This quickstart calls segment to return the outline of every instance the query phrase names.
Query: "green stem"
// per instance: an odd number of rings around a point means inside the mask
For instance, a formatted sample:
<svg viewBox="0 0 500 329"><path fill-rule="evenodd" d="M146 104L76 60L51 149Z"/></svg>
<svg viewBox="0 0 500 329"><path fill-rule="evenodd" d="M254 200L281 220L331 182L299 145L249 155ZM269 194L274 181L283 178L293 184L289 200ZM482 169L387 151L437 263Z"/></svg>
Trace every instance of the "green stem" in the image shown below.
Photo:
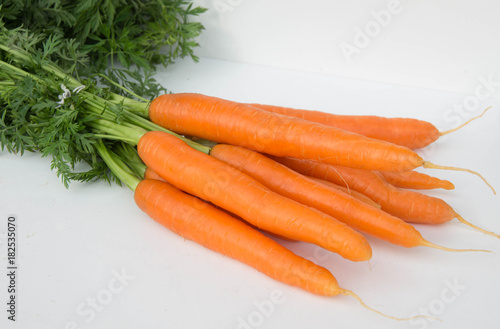
<svg viewBox="0 0 500 329"><path fill-rule="evenodd" d="M147 131L139 127L134 128L128 127L103 119L99 119L86 123L93 128L101 131L107 134L109 134L112 139L116 139L124 141L132 144L137 145L140 139Z"/></svg>
<svg viewBox="0 0 500 329"><path fill-rule="evenodd" d="M112 84L117 87L123 90L129 94L147 103L149 102L148 100L138 95L132 91L127 88L124 87L112 80L110 78L103 74L99 73L98 76L105 79Z"/></svg>
<svg viewBox="0 0 500 329"><path fill-rule="evenodd" d="M200 144L190 139L184 137L158 125L134 113L125 110L122 114L126 122L122 122L122 125L131 128L139 127L148 131L161 131L172 135L180 139L196 150L208 154L210 153L211 148L208 146ZM104 109L106 108L107 104L106 100L86 92L85 91L85 96L91 96L84 100L89 105L88 109L95 114L109 121L113 121L117 118L115 114L105 113ZM125 140L130 142L130 139Z"/></svg>
<svg viewBox="0 0 500 329"><path fill-rule="evenodd" d="M210 153L211 148L207 146L199 144L192 140L184 137L180 135L158 125L150 121L132 113L126 113L126 117L131 123L136 125L147 130L154 131L161 131L172 135L180 139L195 149L201 152L208 154Z"/></svg>
<svg viewBox="0 0 500 329"><path fill-rule="evenodd" d="M139 156L135 148L129 144L123 143L118 144L113 150L115 153L123 159L126 159L126 163L139 178L143 179L147 167Z"/></svg>
<svg viewBox="0 0 500 329"><path fill-rule="evenodd" d="M146 103L123 96L110 92L110 97L106 100L116 105L122 104L127 107L130 111L135 113L139 115L144 118L149 118L149 101L146 100Z"/></svg>
<svg viewBox="0 0 500 329"><path fill-rule="evenodd" d="M0 61L0 66L2 66L24 77L26 77L24 76L30 77L34 80L38 82L43 83L43 80L19 68L1 60Z"/></svg>
<svg viewBox="0 0 500 329"><path fill-rule="evenodd" d="M96 149L101 157L113 173L126 185L134 192L136 188L139 183L140 183L140 179L138 178L130 171L122 160L112 152L105 147L104 143L100 140L96 145Z"/></svg>
<svg viewBox="0 0 500 329"><path fill-rule="evenodd" d="M40 67L44 70L55 75L63 80L67 79L69 82L71 87L74 88L82 85L78 80L67 74L57 67L49 64L45 64ZM13 49L4 45L0 44L0 49L4 50L12 55L16 58L21 59L25 61L30 62L31 60L30 56L22 52ZM17 70L20 70L15 67Z"/></svg>

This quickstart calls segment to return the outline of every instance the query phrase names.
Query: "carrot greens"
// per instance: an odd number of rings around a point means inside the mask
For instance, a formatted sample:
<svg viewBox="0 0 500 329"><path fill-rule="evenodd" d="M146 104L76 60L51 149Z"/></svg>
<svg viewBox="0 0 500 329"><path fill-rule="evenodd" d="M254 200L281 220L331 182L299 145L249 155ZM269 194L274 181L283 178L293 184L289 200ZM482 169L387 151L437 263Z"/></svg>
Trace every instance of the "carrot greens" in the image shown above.
<svg viewBox="0 0 500 329"><path fill-rule="evenodd" d="M142 96L153 97L165 89L153 79L156 64L166 65L173 63L177 58L188 56L197 61L194 50L198 45L195 39L203 30L203 26L198 22L192 22L191 19L205 12L205 8L194 6L191 2L175 0L81 0L77 1L67 0L5 0L0 7L0 14L7 29L14 29L22 26L39 36L48 35L57 40L70 40L77 50L87 55L86 63L74 62L74 53L71 48L59 53L59 64L63 69L78 70L78 72L103 72L113 80ZM114 92L121 94L123 90L106 80L102 80L103 84L108 86ZM40 51L46 50L33 44Z"/></svg>
<svg viewBox="0 0 500 329"><path fill-rule="evenodd" d="M83 79L71 74L76 72L64 70L60 65L61 53L72 54L74 63L85 63L90 59L79 50L75 43L66 39L54 37L45 37L22 28L8 29L0 22L0 141L2 149L6 148L10 152L22 154L26 151L39 152L44 156L52 159L51 169L54 169L66 187L73 181L90 181L96 179L119 182L116 176L111 172L97 152L96 145L103 139L106 147L111 148L121 141L137 143L138 138L148 130L159 130L172 133L142 117L148 106L148 102L133 99L113 93L109 88L100 86L98 76L89 74ZM187 140L185 140L202 151L207 152L208 148Z"/></svg>

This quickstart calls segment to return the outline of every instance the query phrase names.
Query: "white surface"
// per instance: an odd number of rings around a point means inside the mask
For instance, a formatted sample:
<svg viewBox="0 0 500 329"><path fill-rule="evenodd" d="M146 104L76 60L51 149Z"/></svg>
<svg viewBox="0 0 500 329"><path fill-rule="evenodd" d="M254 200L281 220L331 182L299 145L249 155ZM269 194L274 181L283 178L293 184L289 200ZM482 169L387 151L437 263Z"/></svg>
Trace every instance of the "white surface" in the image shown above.
<svg viewBox="0 0 500 329"><path fill-rule="evenodd" d="M355 291L370 305L386 313L398 316L411 316L428 307L444 322L394 322L364 309L350 297L323 298L279 283L246 266L176 236L150 219L135 206L132 191L103 183L73 184L67 191L50 169L50 160L31 154L19 157L2 152L0 159L0 272L6 272L6 220L8 215L17 215L19 225L18 328L276 328L494 328L500 322L499 305L500 241L455 222L437 226L418 226L428 240L450 247L491 249L494 253L451 253L425 248L404 249L370 238L374 253L370 263L353 263L309 245L298 243L285 243L290 249L330 269L342 287ZM202 59L199 64L181 61L166 71L158 72L162 82L174 92L199 92L235 100L278 104L343 113L370 114L415 117L431 121L441 129L448 129L492 104L496 107L483 118L422 152L426 158L437 163L460 166L478 170L500 190L500 177L498 173L500 132L499 100L480 101L473 110L461 113L456 110L468 98L464 95L409 88L207 59ZM434 191L428 193L443 198L467 219L489 230L500 232L500 202L478 178L466 173L431 171L433 175L452 180L456 186L455 191ZM0 328L14 328L7 320L2 301L0 311ZM0 300L5 301L7 282L5 275L0 275ZM93 319L90 302L98 298L107 305L98 304ZM123 272L129 277L120 285L113 271ZM269 300L278 294L280 303L269 306ZM459 290L450 290L449 284L458 284ZM268 306L263 313L256 304ZM244 326L238 321L250 321L252 325Z"/></svg>
<svg viewBox="0 0 500 329"><path fill-rule="evenodd" d="M465 0L378 0L374 1L358 0L312 0L308 1L282 0L198 0L194 2L211 9L199 19L207 27L200 39L202 56L254 64L361 79L468 94L472 94L479 79L490 76L496 81L500 81L500 43L498 38L500 3L494 0L469 1ZM500 98L500 91L498 85L492 97Z"/></svg>

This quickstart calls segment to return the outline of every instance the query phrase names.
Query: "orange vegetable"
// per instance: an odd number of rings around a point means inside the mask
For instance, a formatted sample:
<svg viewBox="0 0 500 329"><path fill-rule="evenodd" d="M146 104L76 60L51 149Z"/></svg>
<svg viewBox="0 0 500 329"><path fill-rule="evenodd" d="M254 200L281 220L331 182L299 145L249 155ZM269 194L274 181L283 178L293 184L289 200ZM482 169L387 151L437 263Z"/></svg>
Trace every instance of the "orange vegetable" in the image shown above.
<svg viewBox="0 0 500 329"><path fill-rule="evenodd" d="M351 291L340 287L336 279L327 269L297 255L266 236L224 212L195 197L183 192L166 182L152 179L144 179L136 186L134 197L138 207L160 224L177 234L212 250L235 259L252 267L275 280L300 288L315 294L326 296L344 295L353 297L364 307L380 315L396 320L408 320L416 318L433 318L426 316L416 316L408 318L397 318L382 313L366 305L361 298Z"/></svg>
<svg viewBox="0 0 500 329"><path fill-rule="evenodd" d="M412 189L431 189L442 188L447 190L451 190L455 188L453 184L449 181L440 179L426 174L415 171L401 172L394 172L380 171L380 174L385 178L387 182L394 186L399 188Z"/></svg>
<svg viewBox="0 0 500 329"><path fill-rule="evenodd" d="M321 161L327 163L372 170L407 171L423 165L430 165L416 153L408 148L309 121L273 113L248 105L199 94L168 94L162 95L153 100L149 109L149 118L157 124L181 134L195 136L213 141L246 147L264 153L280 156L287 156Z"/></svg>
<svg viewBox="0 0 500 329"><path fill-rule="evenodd" d="M257 104L249 104L255 107L275 113L300 118L360 134L368 137L386 141L413 149L425 147L438 139L440 135L439 131L435 126L428 122L410 118L391 118L369 115L344 115L332 114L324 112L298 109L271 105Z"/></svg>
<svg viewBox="0 0 500 329"><path fill-rule="evenodd" d="M327 215L273 192L251 177L213 157L195 150L179 139L171 135L161 132L153 131L143 135L138 144L138 151L139 155L146 165L168 182L185 192L203 199L223 208L262 229L291 239L312 243L338 254L347 259L355 261L364 261L371 258L371 249L365 237L346 225Z"/></svg>
<svg viewBox="0 0 500 329"><path fill-rule="evenodd" d="M359 192L337 184L325 180L310 176L306 176L306 177L319 183L341 191L348 194L353 197L369 205L379 209L381 208L381 205L377 203L365 195Z"/></svg>
<svg viewBox="0 0 500 329"><path fill-rule="evenodd" d="M155 171L150 168L146 168L144 175L144 179L149 179L156 180L165 181L162 177L158 175Z"/></svg>
<svg viewBox="0 0 500 329"><path fill-rule="evenodd" d="M313 161L289 158L284 158L272 157L277 161L296 171L306 175L312 176L333 182L348 187L366 195L376 202L380 204L383 210L410 223L435 224L440 224L456 218L461 222L474 228L484 233L500 238L500 236L492 232L480 228L464 219L449 205L441 199L437 198L414 191L401 189L395 187L388 183L379 172L369 171L325 164Z"/></svg>
<svg viewBox="0 0 500 329"><path fill-rule="evenodd" d="M138 184L135 191L135 200L139 208L160 224L177 234L215 251L233 258L251 266L270 277L287 284L298 287L319 295L334 296L342 292L334 276L326 269L296 255L292 252L266 236L224 212L193 196L187 194L167 183L159 180L145 179Z"/></svg>
<svg viewBox="0 0 500 329"><path fill-rule="evenodd" d="M333 166L311 161L289 158L274 158L279 162L301 173L327 180L348 187L366 195L376 202L380 204L383 210L393 215L410 222L417 223L437 224L447 222L455 217L455 211L443 200L413 191L399 189L387 183L380 173L337 166Z"/></svg>
<svg viewBox="0 0 500 329"><path fill-rule="evenodd" d="M272 236L291 242L295 242L297 240L294 240L269 232L260 229L254 225L235 215L231 213L226 210L216 206L212 204L214 207L220 210L225 212L235 218L239 220L243 221L248 225L255 229L257 229L266 233ZM165 182L166 181L150 168L146 168L144 178L147 179L151 179L163 181Z"/></svg>
<svg viewBox="0 0 500 329"><path fill-rule="evenodd" d="M272 190L294 200L319 210L337 219L358 230L392 243L406 247L427 246L435 247L436 246L423 239L420 233L411 225L396 217L390 215L381 210L368 205L343 192L314 181L259 153L237 146L218 144L212 148L210 154L251 176Z"/></svg>
<svg viewBox="0 0 500 329"><path fill-rule="evenodd" d="M458 127L447 131L441 132L431 123L426 121L410 118L390 118L371 115L342 115L326 113L326 112L297 109L272 105L254 104L248 104L250 105L271 112L299 118L353 132L372 138L386 141L413 149L423 148L435 141L441 136L454 131L464 126L470 122L482 116L490 108L488 108L479 116L475 117Z"/></svg>

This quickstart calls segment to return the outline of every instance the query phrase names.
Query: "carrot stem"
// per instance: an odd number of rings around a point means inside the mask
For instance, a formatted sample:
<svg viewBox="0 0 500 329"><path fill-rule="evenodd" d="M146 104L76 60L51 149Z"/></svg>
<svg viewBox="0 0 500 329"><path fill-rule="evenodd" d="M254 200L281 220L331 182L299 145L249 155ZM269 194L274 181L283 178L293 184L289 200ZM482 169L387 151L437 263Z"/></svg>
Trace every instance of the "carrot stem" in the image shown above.
<svg viewBox="0 0 500 329"><path fill-rule="evenodd" d="M470 119L466 122L455 128L450 129L445 131L440 132L440 136L444 136L445 135L453 132L458 130L463 127L467 125L471 122L483 116L488 110L492 108L491 106L490 106L483 111L482 114L479 115Z"/></svg>
<svg viewBox="0 0 500 329"><path fill-rule="evenodd" d="M475 175L482 179L493 192L495 194L497 193L496 192L492 185L479 173L475 171L469 169L456 167L448 166L443 166L434 164L428 161L424 161L423 163L423 167L425 168L434 169L442 169L447 170L462 171L470 173Z"/></svg>
<svg viewBox="0 0 500 329"><path fill-rule="evenodd" d="M369 306L357 295L353 292L349 290L344 289L340 289L340 294L347 296L350 296L357 300L361 305L367 309L380 315L397 321L406 321L411 320L417 318L426 318L435 320L442 321L441 319L435 317L423 315L418 315L406 318L401 318L388 315L381 312Z"/></svg>
<svg viewBox="0 0 500 329"><path fill-rule="evenodd" d="M140 181L140 179L135 176L121 159L112 152L105 147L104 143L100 140L96 145L96 148L99 154L111 170L119 179L122 182L126 185L134 192Z"/></svg>
<svg viewBox="0 0 500 329"><path fill-rule="evenodd" d="M135 128L126 127L122 125L114 123L104 119L98 119L88 123L88 125L103 132L111 135L113 139L117 139L137 145L139 140L147 131L139 127Z"/></svg>
<svg viewBox="0 0 500 329"><path fill-rule="evenodd" d="M135 93L129 89L121 85L110 79L110 78L103 74L100 73L96 75L102 78L103 78L115 86L123 90L129 94L137 98L142 101L146 102L147 104L148 100Z"/></svg>

